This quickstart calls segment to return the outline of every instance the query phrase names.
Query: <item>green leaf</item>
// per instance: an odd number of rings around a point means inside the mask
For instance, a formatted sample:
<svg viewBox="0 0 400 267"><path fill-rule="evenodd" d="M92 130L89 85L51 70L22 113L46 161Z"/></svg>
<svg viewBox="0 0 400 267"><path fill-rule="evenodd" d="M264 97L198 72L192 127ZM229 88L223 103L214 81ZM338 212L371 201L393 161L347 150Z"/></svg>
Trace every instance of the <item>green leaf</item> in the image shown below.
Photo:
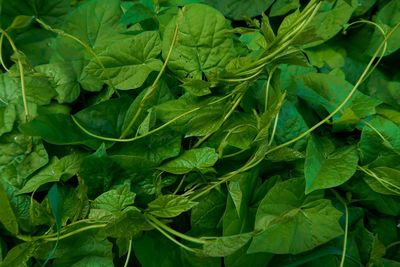
<svg viewBox="0 0 400 267"><path fill-rule="evenodd" d="M353 86L345 80L332 75L319 73L309 73L297 77L295 81L296 85L297 95L307 101L313 106L322 106L329 112L334 111L339 104L345 99L353 87ZM339 113L333 117L333 122L337 128L349 128L353 127L363 119L376 113L375 107L381 103L381 102L357 91L356 92Z"/></svg>
<svg viewBox="0 0 400 267"><path fill-rule="evenodd" d="M203 249L201 252L208 256L215 257L224 257L229 255L233 253L242 247L247 243L248 243L254 233L245 233L231 236L224 236L213 240L209 240L203 245Z"/></svg>
<svg viewBox="0 0 400 267"><path fill-rule="evenodd" d="M75 117L82 126L89 131L95 134L102 136L117 138L119 137L123 129L123 124L126 113L126 111L131 103L132 99L128 97L122 97L120 98L107 100L95 105L92 105L80 111L74 115Z"/></svg>
<svg viewBox="0 0 400 267"><path fill-rule="evenodd" d="M207 95L211 93L210 87L210 83L207 82L202 80L189 79L185 79L182 85L181 85L184 89L187 92L192 95L197 96L202 96Z"/></svg>
<svg viewBox="0 0 400 267"><path fill-rule="evenodd" d="M276 129L275 141L279 144L284 143L290 140L307 131L308 127L304 119L298 111L296 107L292 102L286 101L279 112L279 117ZM296 142L292 147L297 150L300 150L304 148L307 141L303 139Z"/></svg>
<svg viewBox="0 0 400 267"><path fill-rule="evenodd" d="M115 189L111 190L104 193L99 196L92 202L91 207L95 209L101 209L106 210L112 213L121 211L134 203L135 194L129 191L129 186L125 185Z"/></svg>
<svg viewBox="0 0 400 267"><path fill-rule="evenodd" d="M171 218L175 217L184 212L189 210L197 204L197 202L190 201L188 198L182 196L176 195L162 195L155 200L149 203L147 211L153 215L163 218Z"/></svg>
<svg viewBox="0 0 400 267"><path fill-rule="evenodd" d="M273 3L269 16L270 15L271 17L284 15L290 11L299 8L300 4L299 0L278 0Z"/></svg>
<svg viewBox="0 0 400 267"><path fill-rule="evenodd" d="M116 164L106 152L104 145L101 145L97 151L90 155L84 158L81 164L79 175L87 186L87 193L90 198L94 198L98 196L104 192L108 191L113 184L118 182L120 177L124 175L124 170Z"/></svg>
<svg viewBox="0 0 400 267"><path fill-rule="evenodd" d="M73 62L69 63L61 62L46 64L40 65L34 68L46 76L54 89L57 93L57 96L55 97L59 103L70 103L76 100L80 93L80 88L75 71L74 66L77 65Z"/></svg>
<svg viewBox="0 0 400 267"><path fill-rule="evenodd" d="M39 136L48 142L54 144L72 145L73 144L83 144L87 145L91 147L97 147L100 142L91 138L91 137L85 134L72 120L70 115L62 114L44 114L37 117L30 122L24 124L20 127L22 132L26 135L31 136Z"/></svg>
<svg viewBox="0 0 400 267"><path fill-rule="evenodd" d="M313 191L320 189L332 188L340 185L344 183L352 177L356 171L358 160L358 152L354 146L345 146L332 150L326 145L324 146L324 140L318 140L315 138L310 139L307 147L304 171L306 182L306 186L305 193L308 194Z"/></svg>
<svg viewBox="0 0 400 267"><path fill-rule="evenodd" d="M352 194L354 199L359 199L361 204L366 207L372 210L375 210L383 214L394 216L400 215L400 204L399 206L400 197L393 196L380 194L374 191L365 183L363 179L354 179L350 180L350 184L345 184L345 189Z"/></svg>
<svg viewBox="0 0 400 267"><path fill-rule="evenodd" d="M176 157L179 153L181 149L181 137L173 133L166 131L162 131L132 142L114 145L108 152L111 159L124 169L134 173L146 173L153 172L161 163L163 161L169 158Z"/></svg>
<svg viewBox="0 0 400 267"><path fill-rule="evenodd" d="M394 153L398 154L400 151L400 126L387 119L383 118L379 116L377 116L368 122L370 124L363 127L359 145L361 151L360 156L363 164L367 164L379 157L378 156L387 154L388 153Z"/></svg>
<svg viewBox="0 0 400 267"><path fill-rule="evenodd" d="M191 223L192 229L200 229L204 230L205 229L214 230L217 228L220 221L223 215L225 207L226 199L225 195L222 192L214 190L205 196L200 198L198 204L192 208L191 213Z"/></svg>
<svg viewBox="0 0 400 267"><path fill-rule="evenodd" d="M329 200L322 199L320 193L314 193L304 196L304 181L301 179L291 179L283 182L278 183L269 191L260 204L257 213L255 223L255 228L258 233L254 236L248 251L249 253L260 252L267 252L279 254L297 254L314 248L329 241L342 234L342 230L338 221L341 215L341 213L333 207Z"/></svg>
<svg viewBox="0 0 400 267"><path fill-rule="evenodd" d="M15 235L17 235L19 231L18 226L17 220L5 190L4 189L1 183L0 184L0 202L2 206L1 210L0 211L0 220L1 224L5 227L6 230Z"/></svg>
<svg viewBox="0 0 400 267"><path fill-rule="evenodd" d="M7 255L4 259L0 264L1 267L15 266L16 267L23 267L28 266L27 261L33 256L34 252L37 248L37 244L33 243L25 242L27 243L22 243L14 247L9 251L8 251Z"/></svg>
<svg viewBox="0 0 400 267"><path fill-rule="evenodd" d="M48 195L48 197L51 209L56 222L57 232L59 233L61 229L62 211L61 204L62 200L58 192L58 188L57 184L54 184L50 189Z"/></svg>
<svg viewBox="0 0 400 267"><path fill-rule="evenodd" d="M152 18L156 16L156 13L151 9L147 6L139 2L137 3L133 3L129 8L124 14L121 19L121 22L126 25L130 24L134 25L135 24Z"/></svg>
<svg viewBox="0 0 400 267"><path fill-rule="evenodd" d="M105 239L98 238L92 233L88 232L78 235L74 235L67 239L60 240L58 248L57 247L56 257L52 265L56 267L69 266L83 267L86 266L113 266L112 243ZM79 250L75 249L79 247Z"/></svg>
<svg viewBox="0 0 400 267"><path fill-rule="evenodd" d="M0 175L4 181L7 181L14 186L20 188L25 182L27 177L43 166L48 163L48 155L40 139L36 138L32 138L19 134L13 133L15 134L4 135L0 140L0 150L2 153L0 156Z"/></svg>
<svg viewBox="0 0 400 267"><path fill-rule="evenodd" d="M30 25L35 17L31 16L20 15L16 17L15 17L13 21L9 27L12 29L19 29L24 28Z"/></svg>
<svg viewBox="0 0 400 267"><path fill-rule="evenodd" d="M107 46L118 41L124 39L121 33L123 30L122 25L118 23L123 12L120 8L120 4L118 0L87 0L67 16L62 30L71 35L77 38L92 50L91 52L76 41L62 35L58 35L53 44L57 52L52 57L50 63L55 64L61 64L67 62L72 68L75 77L75 81L79 83L85 90L92 91L99 91L103 83L90 75L85 69L90 60L93 56L93 50L96 50L96 54L101 51L105 50Z"/></svg>
<svg viewBox="0 0 400 267"><path fill-rule="evenodd" d="M185 151L181 156L166 163L159 167L160 170L175 174L184 174L193 171L198 171L202 173L208 172L212 170L212 166L216 163L218 159L218 155L214 149L205 147L206 148L193 149Z"/></svg>
<svg viewBox="0 0 400 267"><path fill-rule="evenodd" d="M6 2L2 1L0 8L2 12L1 20L0 20L3 27L15 21L15 17L22 15L21 17L36 17L41 19L51 24L57 24L61 22L63 17L70 11L70 0L49 0L45 2L42 0L30 0L28 1L14 1Z"/></svg>
<svg viewBox="0 0 400 267"><path fill-rule="evenodd" d="M108 46L106 50L98 54L97 58L92 59L85 69L87 72L101 79L105 82L111 82L116 88L125 90L138 88L143 85L150 73L154 71L160 71L163 65L162 61L156 58L161 53L161 41L158 33L154 31L148 31L133 36L114 43Z"/></svg>
<svg viewBox="0 0 400 267"><path fill-rule="evenodd" d="M205 2L213 6L219 10L226 16L236 20L242 19L246 17L254 17L261 14L268 9L273 2L272 0L251 0L243 2L244 1L226 0L215 1L211 0L206 0Z"/></svg>
<svg viewBox="0 0 400 267"><path fill-rule="evenodd" d="M324 42L330 39L340 32L346 24L350 19L356 7L358 2L353 0L349 1L345 0L338 0L336 1L323 1L316 15L311 22L299 36L297 39L303 43L301 44L307 43L307 47L315 46Z"/></svg>
<svg viewBox="0 0 400 267"><path fill-rule="evenodd" d="M205 98L195 98L187 94L178 99L169 101L156 106L154 110L158 119L165 123L173 121L170 125L171 128L186 135L184 137L195 136L204 136L212 133L218 130L222 123L223 116L226 111L225 107L226 101L222 101L217 104L212 104L221 99L216 97Z"/></svg>
<svg viewBox="0 0 400 267"><path fill-rule="evenodd" d="M370 188L376 192L381 194L394 195L400 196L400 170L395 169L383 166L372 168L368 171L372 174L364 176L364 181L368 184Z"/></svg>
<svg viewBox="0 0 400 267"><path fill-rule="evenodd" d="M21 190L19 190L18 194L23 194L33 192L39 189L41 186L51 182L57 182L61 180L65 181L69 179L73 176L77 174L80 168L80 165L82 161L82 156L79 154L71 154L59 160L56 158L47 166L41 170L37 174L33 176L29 179Z"/></svg>
<svg viewBox="0 0 400 267"><path fill-rule="evenodd" d="M224 67L235 54L232 37L228 31L230 28L228 23L221 13L209 6L200 4L191 4L184 7L175 19L171 20L164 32L163 45L163 57L166 58L171 47L176 26L178 27L177 39L168 62L168 67L181 78L185 78L202 79L203 74L208 75Z"/></svg>

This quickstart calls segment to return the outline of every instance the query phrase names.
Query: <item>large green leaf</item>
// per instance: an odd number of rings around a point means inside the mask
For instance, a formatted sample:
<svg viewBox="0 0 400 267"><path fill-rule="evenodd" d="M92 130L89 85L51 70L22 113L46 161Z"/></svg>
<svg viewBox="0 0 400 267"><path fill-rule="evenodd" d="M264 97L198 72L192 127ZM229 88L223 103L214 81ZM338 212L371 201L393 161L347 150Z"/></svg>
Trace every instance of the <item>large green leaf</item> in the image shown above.
<svg viewBox="0 0 400 267"><path fill-rule="evenodd" d="M78 39L91 49L90 51L77 41L63 35L59 35L54 42L54 46L57 52L52 57L50 63L60 64L67 61L73 69L75 79L85 90L92 91L100 91L102 82L89 75L85 69L86 65L90 62L87 58L93 58L93 50L99 51L104 51L109 44L122 39L122 26L119 22L122 12L119 1L117 0L90 0L83 3L66 17L64 24L63 30ZM61 73L59 74L53 74L62 77L66 77ZM62 88L65 89L71 90L70 86Z"/></svg>
<svg viewBox="0 0 400 267"><path fill-rule="evenodd" d="M354 146L347 146L338 148L330 147L324 143L324 139L320 140L313 138L310 139L307 147L306 158L304 167L304 171L306 182L306 186L305 193L307 194L315 190L335 187L344 183L352 177L356 171L358 160L358 152Z"/></svg>
<svg viewBox="0 0 400 267"><path fill-rule="evenodd" d="M210 6L199 4L192 4L184 7L175 19L171 20L164 32L163 43L163 57L167 58L173 39L176 26L178 30L175 44L172 50L168 63L168 67L181 78L188 78L201 79L204 74L209 74L225 67L229 60L235 55L232 38L229 32L229 24L222 14Z"/></svg>
<svg viewBox="0 0 400 267"><path fill-rule="evenodd" d="M334 208L329 200L321 198L321 193L314 193L304 196L304 181L301 179L291 179L286 181L276 184L267 194L261 202L256 214L255 228L258 232L254 237L248 251L251 253L258 252L267 252L279 254L297 254L314 248L329 241L343 233L339 223L341 212Z"/></svg>

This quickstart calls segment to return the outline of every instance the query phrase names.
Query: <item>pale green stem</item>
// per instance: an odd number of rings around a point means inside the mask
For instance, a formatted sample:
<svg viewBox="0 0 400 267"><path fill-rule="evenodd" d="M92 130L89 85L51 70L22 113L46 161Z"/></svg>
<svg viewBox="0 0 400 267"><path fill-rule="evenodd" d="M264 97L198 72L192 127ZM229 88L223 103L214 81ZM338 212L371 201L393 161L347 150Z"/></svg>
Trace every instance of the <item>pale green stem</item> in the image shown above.
<svg viewBox="0 0 400 267"><path fill-rule="evenodd" d="M29 118L29 112L26 94L25 80L24 77L24 68L22 62L20 58L19 52L12 39L8 34L7 32L0 28L0 32L4 35L9 42L11 46L13 51L17 56L17 62L19 70L20 77L21 89L23 103L25 115L25 118L28 122Z"/></svg>
<svg viewBox="0 0 400 267"><path fill-rule="evenodd" d="M0 62L4 69L8 72L9 72L9 70L5 64L3 60L2 50L2 46L4 37L4 32L2 32L0 38Z"/></svg>
<svg viewBox="0 0 400 267"><path fill-rule="evenodd" d="M124 266L124 267L128 267L129 262L131 254L132 248L132 239L130 239L129 242L127 256Z"/></svg>

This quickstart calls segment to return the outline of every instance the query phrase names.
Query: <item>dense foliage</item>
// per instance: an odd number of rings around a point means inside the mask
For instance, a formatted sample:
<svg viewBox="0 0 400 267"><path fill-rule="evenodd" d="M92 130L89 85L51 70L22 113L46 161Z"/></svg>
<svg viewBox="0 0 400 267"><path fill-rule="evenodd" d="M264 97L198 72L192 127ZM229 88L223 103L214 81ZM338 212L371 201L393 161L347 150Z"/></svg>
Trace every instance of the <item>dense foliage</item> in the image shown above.
<svg viewBox="0 0 400 267"><path fill-rule="evenodd" d="M82 0L3 0L0 6L0 266L128 266L159 267L200 266L214 267L317 266L400 266L400 49L400 1L370 0L214 0Z"/></svg>

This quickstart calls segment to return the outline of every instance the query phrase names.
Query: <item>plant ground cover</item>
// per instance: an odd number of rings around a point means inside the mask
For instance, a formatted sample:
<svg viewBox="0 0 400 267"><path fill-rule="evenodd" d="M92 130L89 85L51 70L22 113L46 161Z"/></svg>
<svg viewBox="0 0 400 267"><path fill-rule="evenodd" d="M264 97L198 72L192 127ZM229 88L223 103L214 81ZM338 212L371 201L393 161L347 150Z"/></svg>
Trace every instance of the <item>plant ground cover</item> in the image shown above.
<svg viewBox="0 0 400 267"><path fill-rule="evenodd" d="M131 0L17 0L0 2L0 267L39 266L128 266L159 267L200 266L254 267L277 266L400 266L400 2L396 0L246 0Z"/></svg>

